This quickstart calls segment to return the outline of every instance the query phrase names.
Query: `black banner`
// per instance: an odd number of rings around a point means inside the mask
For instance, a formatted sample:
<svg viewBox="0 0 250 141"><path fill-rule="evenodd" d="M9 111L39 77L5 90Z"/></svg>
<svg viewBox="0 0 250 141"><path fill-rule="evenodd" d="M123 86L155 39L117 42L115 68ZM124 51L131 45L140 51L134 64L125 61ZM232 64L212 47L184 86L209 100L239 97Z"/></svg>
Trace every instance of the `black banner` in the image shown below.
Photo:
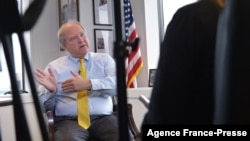
<svg viewBox="0 0 250 141"><path fill-rule="evenodd" d="M142 137L143 141L151 140L165 140L167 136L168 137L249 137L250 129L250 125L143 125L142 128Z"/></svg>

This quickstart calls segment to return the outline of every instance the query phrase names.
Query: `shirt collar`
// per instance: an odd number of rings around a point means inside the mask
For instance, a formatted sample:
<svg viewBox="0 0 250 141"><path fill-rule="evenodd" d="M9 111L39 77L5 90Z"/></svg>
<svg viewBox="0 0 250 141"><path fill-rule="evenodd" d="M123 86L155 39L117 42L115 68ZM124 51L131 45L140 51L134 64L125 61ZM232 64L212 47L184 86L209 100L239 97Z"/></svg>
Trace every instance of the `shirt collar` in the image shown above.
<svg viewBox="0 0 250 141"><path fill-rule="evenodd" d="M74 57L70 55L69 58L75 62L77 63L79 60L79 58ZM84 57L84 61L88 61L89 59L89 51Z"/></svg>

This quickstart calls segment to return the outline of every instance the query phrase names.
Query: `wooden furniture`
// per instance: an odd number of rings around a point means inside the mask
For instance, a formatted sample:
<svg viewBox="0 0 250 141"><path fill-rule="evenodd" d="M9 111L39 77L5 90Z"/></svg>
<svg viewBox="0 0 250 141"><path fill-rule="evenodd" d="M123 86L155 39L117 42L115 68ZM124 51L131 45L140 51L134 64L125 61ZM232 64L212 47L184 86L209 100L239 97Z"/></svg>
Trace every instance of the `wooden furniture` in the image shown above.
<svg viewBox="0 0 250 141"><path fill-rule="evenodd" d="M128 115L128 121L129 127L133 134L136 141L140 141L141 137L141 135L136 125L133 117L132 108L132 104L128 103L127 105ZM50 141L54 141L54 116L53 111L49 111L47 112L48 124L48 128ZM114 110L114 114L117 114L117 105L114 105L113 110Z"/></svg>

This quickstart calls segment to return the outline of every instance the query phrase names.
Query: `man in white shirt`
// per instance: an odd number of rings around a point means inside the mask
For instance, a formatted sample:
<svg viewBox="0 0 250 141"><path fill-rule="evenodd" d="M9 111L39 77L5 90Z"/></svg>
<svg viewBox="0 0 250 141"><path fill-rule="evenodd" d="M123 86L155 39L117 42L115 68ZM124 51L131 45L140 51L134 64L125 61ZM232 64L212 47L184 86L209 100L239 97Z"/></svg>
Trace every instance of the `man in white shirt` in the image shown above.
<svg viewBox="0 0 250 141"><path fill-rule="evenodd" d="M84 141L89 139L89 138L97 140L112 141L119 141L119 136L118 121L116 116L112 114L113 110L112 96L116 95L116 72L115 63L112 57L107 54L89 52L89 41L85 29L81 26L79 22L71 21L62 25L58 32L58 37L61 47L70 53L70 55L61 57L49 63L44 70L40 69L35 69L35 76L39 84L41 84L40 95L41 101L44 105L46 110L51 110L55 111L55 141ZM91 124L89 128L85 129L78 125L77 118L77 91L88 90L88 95L89 109ZM87 73L87 79L82 77L78 74L79 70L79 58L83 58Z"/></svg>

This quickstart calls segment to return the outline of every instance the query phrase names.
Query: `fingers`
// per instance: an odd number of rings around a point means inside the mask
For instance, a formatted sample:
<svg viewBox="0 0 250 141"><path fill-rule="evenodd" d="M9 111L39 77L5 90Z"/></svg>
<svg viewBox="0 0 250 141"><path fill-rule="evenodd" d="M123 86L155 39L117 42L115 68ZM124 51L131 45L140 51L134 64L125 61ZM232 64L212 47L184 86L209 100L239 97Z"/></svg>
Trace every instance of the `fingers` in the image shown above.
<svg viewBox="0 0 250 141"><path fill-rule="evenodd" d="M74 82L73 84L73 79L69 79L63 82L61 87L64 92L74 91L75 89Z"/></svg>
<svg viewBox="0 0 250 141"><path fill-rule="evenodd" d="M38 77L45 76L45 72L41 69L36 69L35 71L35 75L40 76Z"/></svg>
<svg viewBox="0 0 250 141"><path fill-rule="evenodd" d="M76 73L72 71L69 72L71 73L73 77L64 81L63 83L62 81L62 87L61 87L64 92L76 91L80 89L79 87L83 84L82 81L83 78L77 73Z"/></svg>
<svg viewBox="0 0 250 141"><path fill-rule="evenodd" d="M72 71L70 71L70 72L74 77L79 76L79 74Z"/></svg>
<svg viewBox="0 0 250 141"><path fill-rule="evenodd" d="M35 78L38 80L39 80L44 77L46 76L46 75L43 70L39 69L36 69L34 73L35 74Z"/></svg>
<svg viewBox="0 0 250 141"><path fill-rule="evenodd" d="M48 71L51 76L54 77L54 74L51 68L48 68Z"/></svg>
<svg viewBox="0 0 250 141"><path fill-rule="evenodd" d="M51 68L48 68L49 75L45 73L45 71L39 68L35 70L35 76L41 78L42 77L46 77L47 75L51 77L54 77L55 76Z"/></svg>
<svg viewBox="0 0 250 141"><path fill-rule="evenodd" d="M71 78L69 79L68 79L63 82L62 83L62 87L68 87L73 85L73 79Z"/></svg>
<svg viewBox="0 0 250 141"><path fill-rule="evenodd" d="M36 69L34 73L35 75L35 79L39 82L37 83L44 84L44 78L46 75L43 70L39 69Z"/></svg>

